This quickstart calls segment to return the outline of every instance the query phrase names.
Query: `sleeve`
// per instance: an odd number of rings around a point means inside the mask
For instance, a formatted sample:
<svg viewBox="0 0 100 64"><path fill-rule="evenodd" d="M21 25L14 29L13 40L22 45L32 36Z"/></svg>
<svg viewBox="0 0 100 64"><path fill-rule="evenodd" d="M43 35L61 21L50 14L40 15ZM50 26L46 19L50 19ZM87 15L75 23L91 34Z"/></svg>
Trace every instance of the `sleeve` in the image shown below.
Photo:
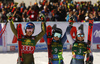
<svg viewBox="0 0 100 64"><path fill-rule="evenodd" d="M43 22L41 23L42 27L42 31L35 37L35 42L37 43L39 39L41 39L45 33L46 31L45 23Z"/></svg>
<svg viewBox="0 0 100 64"><path fill-rule="evenodd" d="M47 35L46 33L43 37L47 45Z"/></svg>
<svg viewBox="0 0 100 64"><path fill-rule="evenodd" d="M10 21L10 26L12 31L17 38L17 31L14 25L13 20L11 23Z"/></svg>
<svg viewBox="0 0 100 64"><path fill-rule="evenodd" d="M66 35L68 40L70 44L73 44L75 42L73 38L71 37L70 33L72 26L68 26L66 30Z"/></svg>
<svg viewBox="0 0 100 64"><path fill-rule="evenodd" d="M65 31L64 35L61 40L61 41L64 46L65 41L67 40L66 33Z"/></svg>
<svg viewBox="0 0 100 64"><path fill-rule="evenodd" d="M69 16L67 16L66 20L68 23L69 17Z"/></svg>

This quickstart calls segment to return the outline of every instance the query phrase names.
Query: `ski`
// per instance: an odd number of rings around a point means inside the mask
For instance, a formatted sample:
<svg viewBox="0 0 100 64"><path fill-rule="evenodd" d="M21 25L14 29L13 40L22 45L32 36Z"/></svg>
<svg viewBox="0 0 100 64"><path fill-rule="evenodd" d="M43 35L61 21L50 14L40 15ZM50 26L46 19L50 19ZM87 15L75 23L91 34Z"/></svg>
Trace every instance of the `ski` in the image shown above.
<svg viewBox="0 0 100 64"><path fill-rule="evenodd" d="M20 40L22 37L22 32L23 34L22 29L22 25L20 24L18 24L17 28L18 40L18 60L17 64L23 64L23 62L21 50L21 44L22 46L21 42L22 43Z"/></svg>
<svg viewBox="0 0 100 64"><path fill-rule="evenodd" d="M4 26L0 32L0 38L1 38L6 29L6 25L7 27L8 20L6 21ZM10 12L7 14L5 15L9 18L7 19L12 19L12 16Z"/></svg>
<svg viewBox="0 0 100 64"><path fill-rule="evenodd" d="M90 49L91 45L91 41L93 29L93 24L94 20L92 19L89 20L88 33L88 39L87 44L89 45L88 49L88 51L89 49L91 53L91 49ZM90 58L90 54L87 54L87 63L85 64L91 64L89 60Z"/></svg>
<svg viewBox="0 0 100 64"><path fill-rule="evenodd" d="M48 64L52 64L51 58L52 60L51 48L52 36L52 28L49 24L49 27L48 25L46 29L47 31L46 30L47 36L47 40L48 52L48 57L49 61Z"/></svg>
<svg viewBox="0 0 100 64"><path fill-rule="evenodd" d="M83 29L84 25L82 23L78 28L78 30L82 30L83 33L85 31L83 30L84 28Z"/></svg>

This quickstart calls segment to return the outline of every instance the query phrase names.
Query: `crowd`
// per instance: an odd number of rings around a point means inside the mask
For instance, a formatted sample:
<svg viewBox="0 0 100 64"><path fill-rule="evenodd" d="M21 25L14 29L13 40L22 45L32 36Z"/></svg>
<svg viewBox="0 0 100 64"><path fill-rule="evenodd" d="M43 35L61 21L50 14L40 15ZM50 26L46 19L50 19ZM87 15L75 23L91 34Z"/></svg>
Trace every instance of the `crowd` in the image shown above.
<svg viewBox="0 0 100 64"><path fill-rule="evenodd" d="M67 22L71 19L76 22L89 22L87 21L91 18L95 20L93 21L100 21L100 2L94 3L96 4L91 4L91 1L87 2L75 2L71 1L70 3L67 1L63 1L55 3L49 2L45 0L43 2L35 3L34 4L30 3L30 6L26 7L25 3L20 3L21 4L18 7L17 4L19 4L19 3L11 3L5 4L1 2L0 3L0 22L5 22L7 21L7 17L6 14L10 12L12 13L14 23L15 22L23 22L34 21L38 21L40 20L39 17L40 14L44 14L45 16L46 21L67 21Z"/></svg>

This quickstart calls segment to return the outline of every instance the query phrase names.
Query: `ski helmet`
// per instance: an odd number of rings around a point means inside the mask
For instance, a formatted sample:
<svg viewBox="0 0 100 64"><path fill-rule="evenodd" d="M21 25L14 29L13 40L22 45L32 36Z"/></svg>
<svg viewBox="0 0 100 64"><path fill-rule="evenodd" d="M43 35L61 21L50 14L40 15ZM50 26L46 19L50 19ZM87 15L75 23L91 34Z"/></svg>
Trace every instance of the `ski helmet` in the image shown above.
<svg viewBox="0 0 100 64"><path fill-rule="evenodd" d="M31 29L32 27L34 31L35 28L35 25L31 22L28 22L25 27L25 32L26 34L26 29ZM33 31L33 33L34 33L34 32Z"/></svg>
<svg viewBox="0 0 100 64"><path fill-rule="evenodd" d="M83 34L84 36L84 32L81 30L77 30L77 36L79 34Z"/></svg>
<svg viewBox="0 0 100 64"><path fill-rule="evenodd" d="M55 33L60 33L61 34L60 39L62 35L62 30L59 28L55 28L52 33L52 37L53 35L54 37Z"/></svg>

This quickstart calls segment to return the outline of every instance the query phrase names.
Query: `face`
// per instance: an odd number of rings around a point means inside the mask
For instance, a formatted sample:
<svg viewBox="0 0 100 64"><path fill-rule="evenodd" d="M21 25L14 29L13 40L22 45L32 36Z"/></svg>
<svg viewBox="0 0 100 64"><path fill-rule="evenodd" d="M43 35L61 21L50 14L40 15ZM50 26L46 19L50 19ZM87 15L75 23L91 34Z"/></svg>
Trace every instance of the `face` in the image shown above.
<svg viewBox="0 0 100 64"><path fill-rule="evenodd" d="M77 38L79 41L83 41L84 39L84 35L83 34L79 34L78 33Z"/></svg>
<svg viewBox="0 0 100 64"><path fill-rule="evenodd" d="M29 29L26 29L26 34L27 36L31 36L32 35L34 30L33 29L33 28Z"/></svg>
<svg viewBox="0 0 100 64"><path fill-rule="evenodd" d="M57 37L53 37L55 41L56 39L56 41L60 39L56 36Z"/></svg>
<svg viewBox="0 0 100 64"><path fill-rule="evenodd" d="M59 33L55 33L53 39L57 41L58 40L61 38L61 34Z"/></svg>

